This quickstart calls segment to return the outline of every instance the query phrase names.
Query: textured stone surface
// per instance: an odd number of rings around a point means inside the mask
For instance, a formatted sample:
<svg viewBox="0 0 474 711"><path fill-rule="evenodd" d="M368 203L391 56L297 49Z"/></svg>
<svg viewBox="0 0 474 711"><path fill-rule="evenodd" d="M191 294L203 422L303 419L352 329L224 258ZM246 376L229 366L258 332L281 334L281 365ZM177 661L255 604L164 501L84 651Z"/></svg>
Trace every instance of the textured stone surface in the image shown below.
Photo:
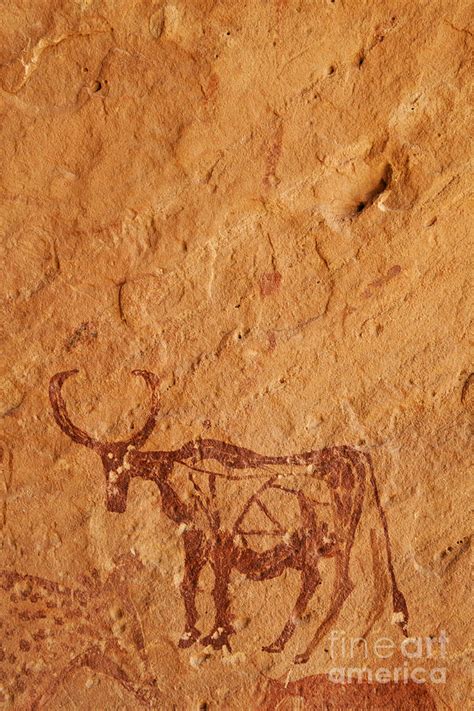
<svg viewBox="0 0 474 711"><path fill-rule="evenodd" d="M180 587L184 566L183 527L163 515L161 493L151 480L132 479L124 514L106 510L104 469L96 453L71 441L56 425L48 396L49 379L58 371L80 369L62 388L72 421L99 441L124 440L141 427L149 411L149 392L130 371L143 368L160 376L160 412L144 451L174 450L199 437L225 441L274 457L344 444L370 451L392 542L393 566L410 611L410 636L448 635L445 684L393 692L393 708L463 708L468 689L470 525L466 514L474 387L468 342L472 302L469 227L471 195L472 8L468 1L270 0L264 2L27 0L3 6L0 72L2 154L1 189L1 297L0 468L2 540L2 694L6 708L30 709L45 684L46 709L139 708L195 709L324 708L327 681L318 682L331 665L324 639L305 665L295 665L330 604L335 561L326 557L321 566L323 580L284 651L274 654L262 651L278 634L298 595L299 572L288 569L272 580L250 581L234 570L229 587L236 630L229 649L176 646L185 623ZM371 545L371 531L381 532L373 507L366 505L357 531L350 565L354 588L333 626L351 637L362 635L376 609L367 639L404 640L393 620L385 553ZM199 629L212 630L212 568L206 564L198 587ZM220 507L231 512L252 493L247 483L220 480ZM333 708L378 708L369 696L343 697L338 689ZM287 539L296 525L285 502L272 501ZM196 493L185 474L179 496L188 503ZM251 545L268 551L276 542L265 535ZM196 473L198 487L209 486L209 475ZM406 661L396 654L386 666ZM96 662L106 652L109 666Z"/></svg>

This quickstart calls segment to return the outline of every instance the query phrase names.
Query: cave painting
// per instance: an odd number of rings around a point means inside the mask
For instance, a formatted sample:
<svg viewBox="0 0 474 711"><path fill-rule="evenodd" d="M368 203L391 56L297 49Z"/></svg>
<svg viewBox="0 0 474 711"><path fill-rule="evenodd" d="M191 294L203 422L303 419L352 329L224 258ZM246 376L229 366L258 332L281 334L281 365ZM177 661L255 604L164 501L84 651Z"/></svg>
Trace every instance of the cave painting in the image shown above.
<svg viewBox="0 0 474 711"><path fill-rule="evenodd" d="M327 675L319 674L295 681L275 680L268 680L255 699L255 711L295 711L299 709L307 711L326 711L330 709L345 711L426 711L436 711L436 704L427 686L410 680L406 683L371 683L365 680L341 684L335 684L329 680Z"/></svg>
<svg viewBox="0 0 474 711"><path fill-rule="evenodd" d="M49 393L55 420L63 432L75 442L93 450L101 459L105 476L106 506L108 511L122 513L126 508L129 483L135 477L153 481L160 491L162 512L181 528L184 552L184 576L180 587L185 613L185 626L178 643L183 649L199 641L216 649L230 648L229 638L234 632L229 584L233 569L255 581L274 578L290 568L299 571L301 579L299 594L279 635L262 648L271 653L281 652L294 632L321 580L319 565L323 558L334 558L335 570L331 601L305 650L296 657L296 663L304 663L334 623L353 587L349 572L352 547L363 508L371 491L384 540L385 557L395 617L403 632L407 635L408 611L405 599L397 584L386 517L380 499L369 453L350 446L336 446L285 456L263 455L227 442L211 439L197 439L171 451L143 451L142 448L154 429L159 410L158 377L145 369L132 372L144 379L151 393L150 411L142 428L124 441L100 442L72 423L62 393L63 383L78 370L59 372L51 378ZM199 574L208 562L214 571L213 599L215 610L213 630L201 637L196 602ZM237 496L237 503L219 499L219 484L236 481L243 491L250 482L253 486L251 494ZM283 500L285 511L293 509L295 525L288 531L280 520ZM273 536L275 543L264 551L248 543L261 536ZM318 484L321 500L316 500L311 491L311 484ZM279 497L279 507L271 505Z"/></svg>
<svg viewBox="0 0 474 711"><path fill-rule="evenodd" d="M66 585L47 579L10 570L0 570L0 586L1 608L6 614L0 622L0 703L2 707L28 711L50 708L55 695L79 669L85 669L113 680L133 696L140 705L149 708L162 708L163 698L151 673L140 621L128 589L127 581L135 576L140 563L132 555L120 559L106 581L102 584L96 571L77 584Z"/></svg>

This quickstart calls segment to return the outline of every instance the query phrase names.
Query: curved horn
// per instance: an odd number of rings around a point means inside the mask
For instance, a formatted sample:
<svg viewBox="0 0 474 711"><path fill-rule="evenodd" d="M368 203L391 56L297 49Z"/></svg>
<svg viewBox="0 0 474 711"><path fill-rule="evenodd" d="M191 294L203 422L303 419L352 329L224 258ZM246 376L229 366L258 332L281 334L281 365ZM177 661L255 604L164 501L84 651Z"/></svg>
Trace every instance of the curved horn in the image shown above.
<svg viewBox="0 0 474 711"><path fill-rule="evenodd" d="M156 418L159 408L159 393L158 395L159 378L154 374L148 371L142 370L133 370L132 373L143 378L151 391L151 402L150 413L143 427L128 440L127 439L128 444L138 447L142 446L153 430L156 423Z"/></svg>
<svg viewBox="0 0 474 711"><path fill-rule="evenodd" d="M75 369L68 371L64 371L56 374L51 378L49 388L49 396L54 416L57 423L61 430L73 440L78 443L93 449L101 448L102 445L72 423L69 417L65 403L62 396L61 389L64 381L72 375L77 374L79 371Z"/></svg>

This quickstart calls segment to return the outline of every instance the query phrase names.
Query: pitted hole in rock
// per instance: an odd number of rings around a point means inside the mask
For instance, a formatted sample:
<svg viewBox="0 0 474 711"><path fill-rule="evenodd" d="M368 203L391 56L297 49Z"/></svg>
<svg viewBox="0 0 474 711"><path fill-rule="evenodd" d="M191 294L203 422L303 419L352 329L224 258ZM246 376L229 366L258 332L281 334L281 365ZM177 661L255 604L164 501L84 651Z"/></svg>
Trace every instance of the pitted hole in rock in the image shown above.
<svg viewBox="0 0 474 711"><path fill-rule="evenodd" d="M372 205L375 201L389 186L391 182L393 173L391 165L387 164L384 169L380 178L377 184L356 202L356 205L353 214L354 217L359 215L368 207Z"/></svg>

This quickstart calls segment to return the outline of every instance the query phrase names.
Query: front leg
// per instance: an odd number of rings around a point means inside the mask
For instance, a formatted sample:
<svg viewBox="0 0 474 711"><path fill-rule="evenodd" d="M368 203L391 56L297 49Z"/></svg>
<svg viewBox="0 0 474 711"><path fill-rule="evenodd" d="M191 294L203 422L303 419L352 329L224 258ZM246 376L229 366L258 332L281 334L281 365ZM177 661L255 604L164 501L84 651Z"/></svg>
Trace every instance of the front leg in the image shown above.
<svg viewBox="0 0 474 711"><path fill-rule="evenodd" d="M318 568L321 551L320 541L327 535L327 524L318 525L316 519L313 505L302 492L297 492L303 527L298 536L293 538L293 552L292 559L288 561L288 567L294 567L301 570L301 589L292 612L278 638L271 644L262 648L264 652L277 653L282 651L295 630L297 624L302 617L316 589L321 583L321 578Z"/></svg>
<svg viewBox="0 0 474 711"><path fill-rule="evenodd" d="M197 589L200 573L207 561L208 555L208 546L203 532L197 529L190 529L184 532L183 536L185 560L185 568L183 580L180 587L180 591L182 596L185 609L186 621L185 629L177 645L181 648L186 648L192 645L200 636L200 632L196 626L198 615L196 605L196 597Z"/></svg>
<svg viewBox="0 0 474 711"><path fill-rule="evenodd" d="M169 482L169 477L172 471L172 464L167 463L159 465L158 476L154 476L153 479L159 489L161 495L162 509L166 516L176 523L181 524L191 524L193 519L190 507L184 502L180 498Z"/></svg>
<svg viewBox="0 0 474 711"><path fill-rule="evenodd" d="M231 622L231 615L229 589L230 575L233 564L234 549L231 535L218 534L211 555L211 563L214 573L214 585L212 594L215 607L215 622L214 627L210 634L201 640L203 645L211 646L215 649L220 649L225 646L230 651L229 635L235 632Z"/></svg>

